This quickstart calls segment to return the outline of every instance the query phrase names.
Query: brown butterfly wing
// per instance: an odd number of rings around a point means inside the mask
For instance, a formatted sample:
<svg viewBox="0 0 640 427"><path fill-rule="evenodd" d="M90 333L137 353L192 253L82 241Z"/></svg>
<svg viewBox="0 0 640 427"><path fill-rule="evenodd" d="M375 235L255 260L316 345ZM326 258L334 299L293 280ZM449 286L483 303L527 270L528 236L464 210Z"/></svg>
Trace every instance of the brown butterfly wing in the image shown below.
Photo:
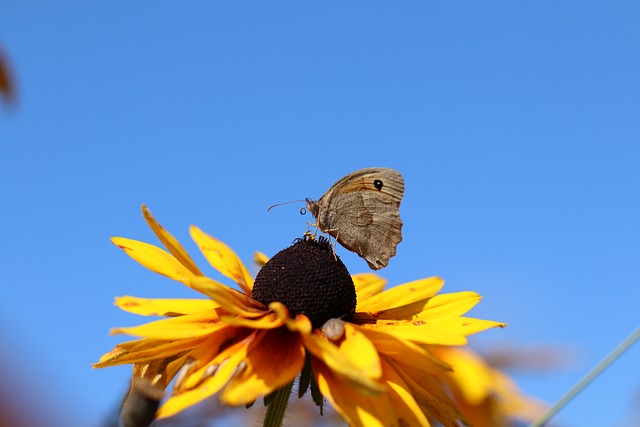
<svg viewBox="0 0 640 427"><path fill-rule="evenodd" d="M337 182L316 202L308 200L308 206L321 230L330 234L347 249L357 253L364 258L372 269L377 270L387 266L389 259L396 254L396 247L402 239L401 229L402 223L399 213L399 208L404 192L404 180L398 171L386 168L367 168L353 172Z"/></svg>

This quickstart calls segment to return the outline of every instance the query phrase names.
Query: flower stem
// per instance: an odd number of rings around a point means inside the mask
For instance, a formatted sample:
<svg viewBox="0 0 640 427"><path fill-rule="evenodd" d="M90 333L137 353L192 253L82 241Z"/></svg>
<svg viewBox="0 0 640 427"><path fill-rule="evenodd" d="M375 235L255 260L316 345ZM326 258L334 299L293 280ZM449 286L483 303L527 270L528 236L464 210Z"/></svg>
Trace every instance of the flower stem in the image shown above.
<svg viewBox="0 0 640 427"><path fill-rule="evenodd" d="M287 407L293 385L293 382L290 383L275 391L273 398L268 405L263 424L263 427L281 427Z"/></svg>
<svg viewBox="0 0 640 427"><path fill-rule="evenodd" d="M601 361L575 385L556 403L550 408L537 420L529 425L529 427L540 427L544 425L563 407L580 392L603 371L627 350L633 344L640 339L640 328L638 328L621 343L608 355Z"/></svg>

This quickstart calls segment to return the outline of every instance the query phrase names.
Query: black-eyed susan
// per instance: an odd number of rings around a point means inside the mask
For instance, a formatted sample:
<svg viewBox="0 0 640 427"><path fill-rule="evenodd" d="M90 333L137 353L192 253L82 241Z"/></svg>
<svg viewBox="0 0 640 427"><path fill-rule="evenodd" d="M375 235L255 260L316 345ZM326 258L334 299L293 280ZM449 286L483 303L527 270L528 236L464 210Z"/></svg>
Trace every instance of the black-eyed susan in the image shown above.
<svg viewBox="0 0 640 427"><path fill-rule="evenodd" d="M464 416L442 386L441 377L452 368L433 354L428 346L461 346L466 344L468 335L504 324L462 316L481 299L475 292L438 294L444 282L438 277L426 278L384 290L385 280L372 273L351 276L326 240L305 236L267 261L263 255L258 255L262 268L254 281L245 266L229 247L195 227L191 227L191 235L204 256L214 268L237 284L239 291L205 276L180 244L142 207L145 219L167 250L143 242L113 237L113 242L145 267L180 282L205 295L207 299L145 299L128 296L115 299L117 306L132 313L167 317L140 326L113 329L111 333L125 333L141 339L120 344L102 357L95 367L133 364L135 378L142 379L156 390L163 390L174 379L173 390L157 411L157 418L169 417L217 393L222 404L247 405L278 390L287 390L300 373L300 391L310 388L316 402L326 398L347 423L356 426L425 426L434 420L446 426L456 425Z"/></svg>

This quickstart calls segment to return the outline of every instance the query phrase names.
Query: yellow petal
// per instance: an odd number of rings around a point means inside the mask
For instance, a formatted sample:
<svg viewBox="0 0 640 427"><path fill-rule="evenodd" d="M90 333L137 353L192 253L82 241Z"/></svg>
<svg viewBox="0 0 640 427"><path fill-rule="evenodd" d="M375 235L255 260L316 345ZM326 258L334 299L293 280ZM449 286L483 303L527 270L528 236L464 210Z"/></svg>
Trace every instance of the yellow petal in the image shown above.
<svg viewBox="0 0 640 427"><path fill-rule="evenodd" d="M419 405L414 398L410 388L397 372L383 358L381 361L384 379L388 387L388 394L391 404L398 415L399 424L403 426L428 426L429 422Z"/></svg>
<svg viewBox="0 0 640 427"><path fill-rule="evenodd" d="M491 368L477 355L464 348L440 347L435 349L436 354L452 365L455 373L451 373L451 379L455 382L456 387L463 396L465 401L473 405L477 405L484 401L492 391L492 387L494 382Z"/></svg>
<svg viewBox="0 0 640 427"><path fill-rule="evenodd" d="M204 336L225 326L223 323L216 323L219 318L215 310L176 317L168 318L151 322L139 326L124 328L113 328L111 334L127 334L135 336L165 340L191 339Z"/></svg>
<svg viewBox="0 0 640 427"><path fill-rule="evenodd" d="M424 348L409 341L389 334L370 329L360 328L361 332L371 341L379 353L401 361L409 365L418 367L425 372L436 374L451 371L451 366L440 359L434 356Z"/></svg>
<svg viewBox="0 0 640 427"><path fill-rule="evenodd" d="M231 405L247 404L293 381L301 370L305 359L305 352L300 334L291 332L285 328L280 328L267 331L258 343L257 339L251 346L247 356L244 360L245 366L227 385L220 396L221 402Z"/></svg>
<svg viewBox="0 0 640 427"><path fill-rule="evenodd" d="M193 288L213 299L217 303L226 311L230 313L247 317L258 317L263 315L268 310L265 306L259 302L249 297L242 293L228 287L207 277L198 276L191 280Z"/></svg>
<svg viewBox="0 0 640 427"><path fill-rule="evenodd" d="M433 328L437 328L443 331L447 331L454 334L458 334L462 336L467 336L492 328L498 327L502 328L507 324L488 320L465 317L456 317L454 318L449 318L433 319L426 322L428 324Z"/></svg>
<svg viewBox="0 0 640 427"><path fill-rule="evenodd" d="M116 297L115 305L128 312L145 316L176 316L216 309L220 305L209 299L153 299L141 298L130 296L124 296L122 297Z"/></svg>
<svg viewBox="0 0 640 427"><path fill-rule="evenodd" d="M112 237L112 242L125 251L125 253L147 268L155 272L175 280L179 281L190 287L190 280L196 276L173 256L160 248L143 242L119 237Z"/></svg>
<svg viewBox="0 0 640 427"><path fill-rule="evenodd" d="M361 301L359 299L356 309L357 312L361 312L376 313L393 308L400 307L433 297L444 285L444 281L438 277L431 277L424 279L418 280L394 287L383 292Z"/></svg>
<svg viewBox="0 0 640 427"><path fill-rule="evenodd" d="M153 359L165 358L173 356L182 352L190 350L197 346L203 340L200 338L189 340L179 340L173 341L149 339L144 339L126 342L117 345L111 352L107 353L100 358L99 362L93 365L94 368L100 368L117 365L144 362Z"/></svg>
<svg viewBox="0 0 640 427"><path fill-rule="evenodd" d="M364 312L356 313L354 317L354 321L359 322L363 322L374 320L424 320L447 317L453 317L460 316L468 311L473 307L481 300L481 296L474 292L468 291L448 294L441 294L404 305L389 309L372 312Z"/></svg>
<svg viewBox="0 0 640 427"><path fill-rule="evenodd" d="M312 357L312 370L319 389L323 395L350 426L365 427L377 427L400 426L394 409L385 392L376 397L368 396L359 393L347 384L332 370L316 359Z"/></svg>
<svg viewBox="0 0 640 427"><path fill-rule="evenodd" d="M547 409L547 405L541 401L523 394L513 379L498 370L493 370L493 383L495 395L499 396L500 404L504 408L502 412L527 422L531 422L540 418Z"/></svg>
<svg viewBox="0 0 640 427"><path fill-rule="evenodd" d="M381 292L386 284L387 280L373 273L360 273L352 275L352 276L358 299L363 301Z"/></svg>
<svg viewBox="0 0 640 427"><path fill-rule="evenodd" d="M443 426L459 426L458 419L463 420L463 416L457 406L451 399L444 390L442 384L437 381L430 375L423 375L413 367L408 365L397 363L385 358L385 361L389 363L402 378L412 391L413 396L420 406L428 413L433 415Z"/></svg>
<svg viewBox="0 0 640 427"><path fill-rule="evenodd" d="M380 360L378 356L378 351L371 341L353 325L349 323L344 324L345 330L344 339L340 342L339 347L340 351L350 359L354 366L356 366L370 378L379 379L381 374Z"/></svg>
<svg viewBox="0 0 640 427"><path fill-rule="evenodd" d="M260 267L261 267L268 262L269 258L268 256L261 252L256 251L254 254L254 262Z"/></svg>
<svg viewBox="0 0 640 427"><path fill-rule="evenodd" d="M190 230L192 238L197 244L203 254L212 266L225 276L230 278L236 282L246 294L250 295L254 280L242 262L235 253L227 245L220 241L205 233L196 226L191 226Z"/></svg>
<svg viewBox="0 0 640 427"><path fill-rule="evenodd" d="M432 319L442 317L451 317L463 315L476 305L482 298L478 293L468 291L436 295L428 300L422 311L414 317L420 319Z"/></svg>
<svg viewBox="0 0 640 427"><path fill-rule="evenodd" d="M195 275L203 275L190 256L177 240L170 233L166 231L152 215L144 204L142 208L143 215L147 223L154 233L169 251L175 256L178 261Z"/></svg>
<svg viewBox="0 0 640 427"><path fill-rule="evenodd" d="M324 362L335 374L340 376L341 380L348 384L359 392L370 396L379 394L385 391L385 387L374 378L369 377L369 372L362 369L353 362L352 358L354 355L348 354L342 351L334 344L314 334L309 335L302 335L304 340L305 346L313 355Z"/></svg>
<svg viewBox="0 0 640 427"><path fill-rule="evenodd" d="M399 321L395 322L379 322L375 324L366 324L360 325L361 328L368 329L392 335L398 338L408 340L416 343L446 345L464 345L468 342L465 336L440 327L435 327L423 321L410 322L406 321Z"/></svg>

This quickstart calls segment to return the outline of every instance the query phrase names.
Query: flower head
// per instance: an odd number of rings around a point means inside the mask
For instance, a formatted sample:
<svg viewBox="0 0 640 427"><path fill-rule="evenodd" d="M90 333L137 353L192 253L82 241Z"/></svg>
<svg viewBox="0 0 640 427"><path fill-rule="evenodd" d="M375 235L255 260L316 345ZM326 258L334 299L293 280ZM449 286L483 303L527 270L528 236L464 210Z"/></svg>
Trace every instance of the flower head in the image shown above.
<svg viewBox="0 0 640 427"><path fill-rule="evenodd" d="M252 298L267 305L273 302L279 302L286 306L292 314L305 314L314 328L318 328L331 318L351 319L356 309L356 291L352 279L343 263L334 257L328 241L322 237L318 240L307 235L304 239L281 251L263 265L256 278L252 291Z"/></svg>
<svg viewBox="0 0 640 427"><path fill-rule="evenodd" d="M373 426L429 425L430 420L453 426L464 417L444 389L441 379L452 368L430 350L430 346L460 346L466 344L468 335L504 324L462 316L481 299L474 291L438 295L444 281L436 277L422 279L384 290L385 280L372 273L350 276L327 242L307 236L268 260L262 255L257 256L263 266L255 282L244 265L229 247L192 225L190 234L212 267L236 283L240 290L233 289L204 275L181 245L143 208L145 219L168 251L146 243L122 238L112 238L113 242L145 267L182 283L207 297L203 299L144 299L127 296L116 299L116 305L126 311L142 315L158 315L166 318L130 328L115 328L112 332L132 335L140 338L120 344L102 357L95 367L134 364L134 377L143 378L163 390L175 378L172 393L158 410L157 417L171 416L215 394L227 405L246 405L287 385L300 375L301 392L310 387L313 395L326 398L350 425Z"/></svg>

